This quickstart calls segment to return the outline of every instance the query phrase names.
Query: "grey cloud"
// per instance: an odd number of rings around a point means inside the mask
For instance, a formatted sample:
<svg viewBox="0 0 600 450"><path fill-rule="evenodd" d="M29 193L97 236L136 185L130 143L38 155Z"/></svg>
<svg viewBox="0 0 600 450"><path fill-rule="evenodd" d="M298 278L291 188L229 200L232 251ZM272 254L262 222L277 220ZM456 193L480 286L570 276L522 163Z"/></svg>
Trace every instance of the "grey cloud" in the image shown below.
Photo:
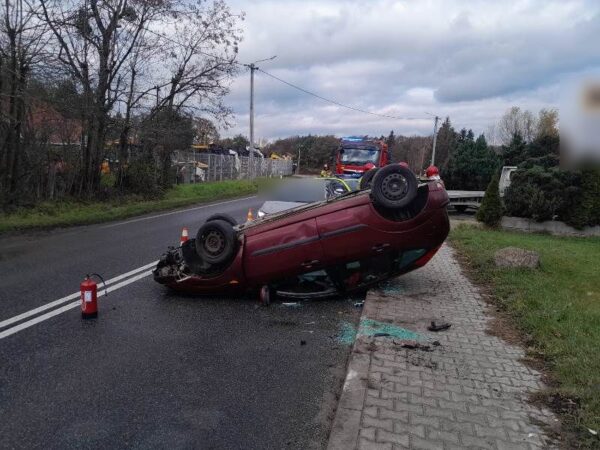
<svg viewBox="0 0 600 450"><path fill-rule="evenodd" d="M369 111L406 116L423 116L425 111L450 115L454 122L483 130L513 104L534 110L543 106L553 106L557 102L548 86L555 86L564 73L574 72L600 65L600 47L594 44L600 34L599 4L592 1L533 0L509 2L467 1L451 0L424 2L381 0L355 1L291 1L257 0L253 2L233 2L233 7L247 10L245 39L240 50L240 60L246 62L278 54L278 59L260 65L265 70L314 92ZM430 124L397 123L362 115L325 104L259 73L256 80L257 121L261 122L260 136L270 137L293 133L319 132L344 133L357 126L386 135L392 127L402 132L430 133ZM243 72L235 81L227 101L235 111L238 125L228 132L245 131L248 105L248 74Z"/></svg>

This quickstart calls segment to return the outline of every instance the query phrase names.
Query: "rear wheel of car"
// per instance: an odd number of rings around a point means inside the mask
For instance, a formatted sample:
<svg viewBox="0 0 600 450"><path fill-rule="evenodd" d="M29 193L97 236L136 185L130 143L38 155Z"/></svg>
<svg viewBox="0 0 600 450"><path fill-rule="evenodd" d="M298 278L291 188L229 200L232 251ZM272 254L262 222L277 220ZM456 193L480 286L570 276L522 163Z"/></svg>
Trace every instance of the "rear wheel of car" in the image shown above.
<svg viewBox="0 0 600 450"><path fill-rule="evenodd" d="M379 169L377 168L373 168L364 173L364 174L360 180L359 185L359 190L363 190L371 188L373 178Z"/></svg>
<svg viewBox="0 0 600 450"><path fill-rule="evenodd" d="M410 204L415 198L417 194L418 182L416 176L409 168L396 164L392 164L382 168L376 173L372 182L371 191L371 195L375 203L385 208L402 208Z"/></svg>
<svg viewBox="0 0 600 450"><path fill-rule="evenodd" d="M237 224L236 220L231 216L227 214L218 213L210 216L206 221L207 222L213 221L216 220L220 220L224 221L228 223L232 226L236 226Z"/></svg>
<svg viewBox="0 0 600 450"><path fill-rule="evenodd" d="M458 213L465 213L467 209L467 206L465 205L455 205L455 208Z"/></svg>
<svg viewBox="0 0 600 450"><path fill-rule="evenodd" d="M207 222L199 228L195 242L196 250L201 259L207 263L213 265L222 265L228 263L234 255L236 244L236 234L231 224L222 220L212 220Z"/></svg>

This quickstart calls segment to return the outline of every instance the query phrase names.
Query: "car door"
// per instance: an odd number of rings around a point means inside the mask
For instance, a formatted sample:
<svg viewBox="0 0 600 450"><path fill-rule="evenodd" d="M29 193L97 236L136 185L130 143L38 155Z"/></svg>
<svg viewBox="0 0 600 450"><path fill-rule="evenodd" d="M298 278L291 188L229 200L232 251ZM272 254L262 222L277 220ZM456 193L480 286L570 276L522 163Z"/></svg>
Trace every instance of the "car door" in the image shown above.
<svg viewBox="0 0 600 450"><path fill-rule="evenodd" d="M246 277L252 286L269 282L293 275L308 272L319 269L322 265L323 253L315 218L309 218L247 237L245 245L244 265Z"/></svg>

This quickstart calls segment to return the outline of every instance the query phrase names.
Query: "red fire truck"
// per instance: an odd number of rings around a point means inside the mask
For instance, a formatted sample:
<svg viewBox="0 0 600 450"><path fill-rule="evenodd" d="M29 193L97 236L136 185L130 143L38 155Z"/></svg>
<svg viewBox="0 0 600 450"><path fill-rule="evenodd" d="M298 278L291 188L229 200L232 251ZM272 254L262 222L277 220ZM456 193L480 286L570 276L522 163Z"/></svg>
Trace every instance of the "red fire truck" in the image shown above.
<svg viewBox="0 0 600 450"><path fill-rule="evenodd" d="M335 159L335 172L336 176L344 178L360 178L367 171L376 167L382 167L390 163L387 144L380 140L376 140L362 137L345 137L340 140L340 144L336 152Z"/></svg>

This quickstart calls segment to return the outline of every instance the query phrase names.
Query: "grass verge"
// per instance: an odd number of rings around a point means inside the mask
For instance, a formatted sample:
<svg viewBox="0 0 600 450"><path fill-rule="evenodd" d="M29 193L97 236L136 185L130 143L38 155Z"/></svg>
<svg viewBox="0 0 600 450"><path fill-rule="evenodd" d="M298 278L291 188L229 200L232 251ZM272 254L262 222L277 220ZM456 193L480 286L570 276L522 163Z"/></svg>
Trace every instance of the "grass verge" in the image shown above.
<svg viewBox="0 0 600 450"><path fill-rule="evenodd" d="M559 408L567 431L577 432L579 444L586 448L599 446L600 441L588 429L598 431L600 427L600 238L573 238L490 230L461 225L451 232L451 242L465 258L476 280L489 286L496 300L527 338L528 353L544 360L546 371L555 382L544 397ZM533 270L496 268L493 262L494 251L509 246L514 246L539 252L541 260L541 268ZM565 403L574 407L563 408Z"/></svg>
<svg viewBox="0 0 600 450"><path fill-rule="evenodd" d="M150 212L171 209L193 204L243 196L256 193L258 189L258 180L226 180L219 182L179 185L169 190L163 198L155 200L147 200L132 196L105 202L84 202L74 201L44 202L32 208L22 209L10 214L0 214L0 233L21 230L40 229L97 223L126 218Z"/></svg>

